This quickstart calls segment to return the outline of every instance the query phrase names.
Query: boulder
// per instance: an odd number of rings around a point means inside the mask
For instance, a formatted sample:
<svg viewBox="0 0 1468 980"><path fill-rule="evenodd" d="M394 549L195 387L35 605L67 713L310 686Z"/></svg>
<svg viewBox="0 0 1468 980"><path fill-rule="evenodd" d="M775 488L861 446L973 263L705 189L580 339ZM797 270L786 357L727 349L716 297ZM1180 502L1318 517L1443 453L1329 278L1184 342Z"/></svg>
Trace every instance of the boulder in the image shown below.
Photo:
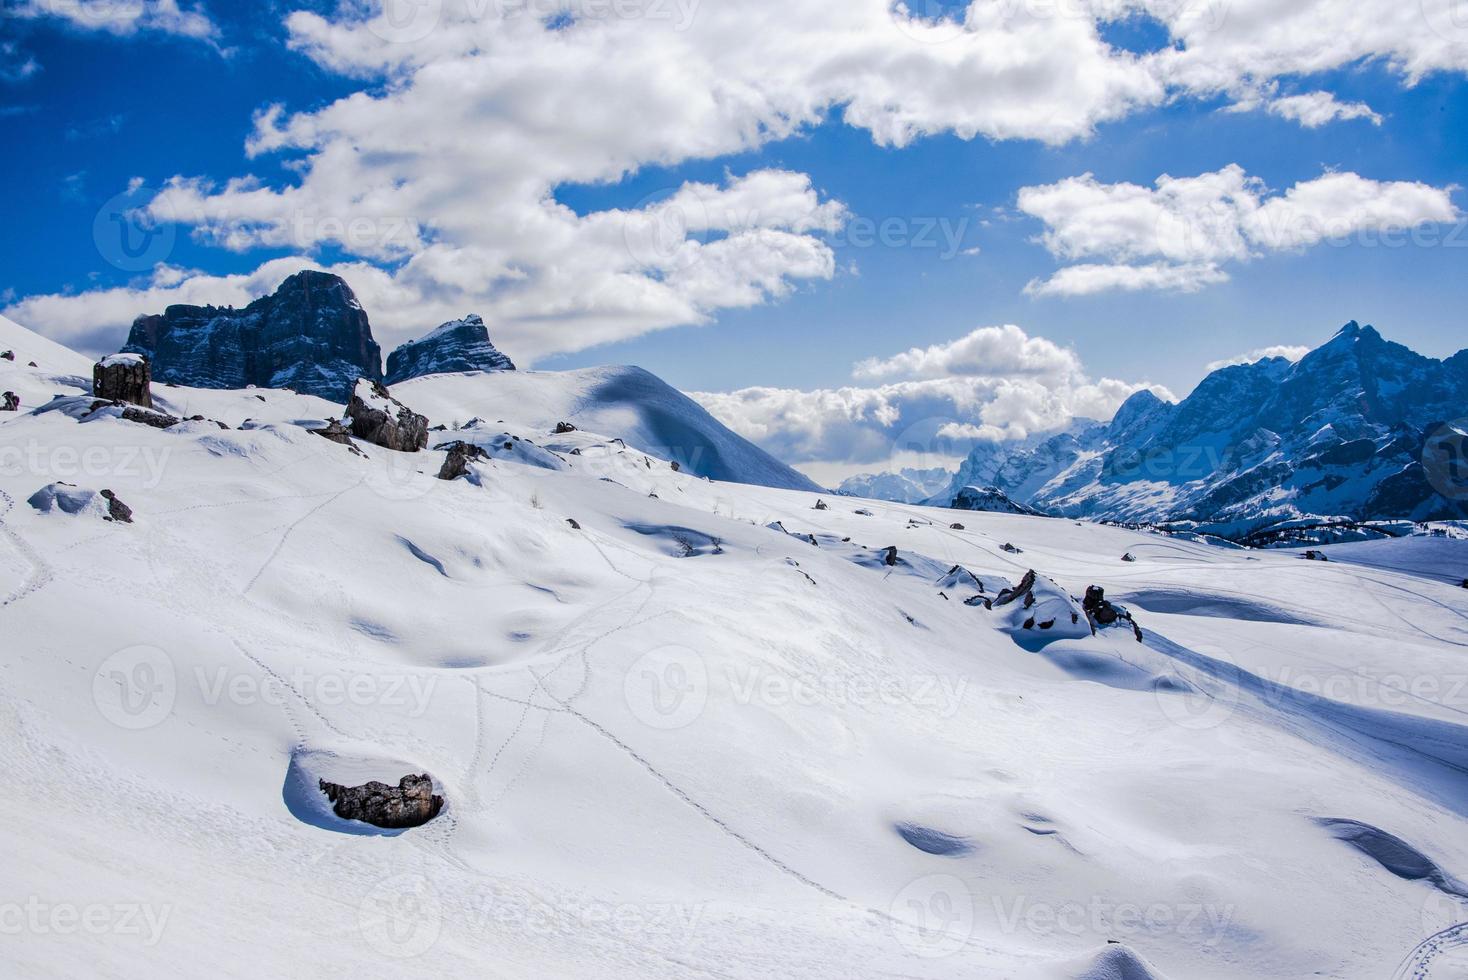
<svg viewBox="0 0 1468 980"><path fill-rule="evenodd" d="M577 427L569 422L562 421L558 423L553 433L559 435L568 434L577 431Z"/></svg>
<svg viewBox="0 0 1468 980"><path fill-rule="evenodd" d="M314 434L340 445L352 446L351 431L338 419L330 419L324 427L308 429Z"/></svg>
<svg viewBox="0 0 1468 980"><path fill-rule="evenodd" d="M358 438L389 449L405 452L417 452L426 447L428 439L428 418L416 413L395 399L380 382L367 378L360 378L356 384L349 401L343 424L350 422L351 434Z"/></svg>
<svg viewBox="0 0 1468 980"><path fill-rule="evenodd" d="M958 531L962 531L966 530L965 525L959 523L955 523L950 525L950 530Z"/></svg>
<svg viewBox="0 0 1468 980"><path fill-rule="evenodd" d="M1143 636L1142 631L1129 611L1115 605L1105 598L1104 588L1092 584L1087 590L1082 606L1091 624L1093 630L1122 624L1130 628L1138 642L1142 642Z"/></svg>
<svg viewBox="0 0 1468 980"><path fill-rule="evenodd" d="M1005 543L1000 549L1011 554L1022 554L1024 550L1010 543Z"/></svg>
<svg viewBox="0 0 1468 980"><path fill-rule="evenodd" d="M1129 552L1122 556L1122 561L1129 563L1135 563L1137 560L1134 555Z"/></svg>
<svg viewBox="0 0 1468 980"><path fill-rule="evenodd" d="M14 352L10 350L0 352L0 359L8 360L13 362L16 358Z"/></svg>
<svg viewBox="0 0 1468 980"><path fill-rule="evenodd" d="M3 401L0 401L0 411L14 412L19 410L20 404L19 396L14 391L7 391L3 393Z"/></svg>
<svg viewBox="0 0 1468 980"><path fill-rule="evenodd" d="M829 506L822 500L818 499L814 506L814 510L823 511L829 510Z"/></svg>
<svg viewBox="0 0 1468 980"><path fill-rule="evenodd" d="M125 353L105 357L93 366L93 394L95 398L128 403L151 409L152 403L150 387L151 379L150 367L146 358L136 353Z"/></svg>
<svg viewBox="0 0 1468 980"><path fill-rule="evenodd" d="M387 829L404 829L423 825L438 815L443 805L443 797L433 794L433 781L427 774L403 776L396 788L375 780L353 788L321 780L317 781L319 788L333 805L333 812L342 819L356 820Z"/></svg>
<svg viewBox="0 0 1468 980"><path fill-rule="evenodd" d="M107 501L108 513L106 520L124 523L133 523L132 510L117 497L111 489L102 489L100 496Z"/></svg>
<svg viewBox="0 0 1468 980"><path fill-rule="evenodd" d="M491 456L477 445L461 441L456 441L451 443L435 447L435 450L448 450L448 455L437 476L439 480L451 481L469 474L468 466L469 462L488 461Z"/></svg>

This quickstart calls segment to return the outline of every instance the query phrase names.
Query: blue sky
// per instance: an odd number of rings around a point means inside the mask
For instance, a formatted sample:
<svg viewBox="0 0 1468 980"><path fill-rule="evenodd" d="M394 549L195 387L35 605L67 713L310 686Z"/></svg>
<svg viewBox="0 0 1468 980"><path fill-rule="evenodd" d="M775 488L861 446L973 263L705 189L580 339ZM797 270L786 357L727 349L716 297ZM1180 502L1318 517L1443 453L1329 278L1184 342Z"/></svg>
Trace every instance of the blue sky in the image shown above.
<svg viewBox="0 0 1468 980"><path fill-rule="evenodd" d="M488 0L463 12L451 0L428 37L381 43L368 4L223 4L178 7L157 0L8 0L0 50L0 158L10 229L2 244L1 306L12 319L96 351L120 343L130 318L166 301L245 300L288 272L280 263L315 263L341 271L361 294L387 346L451 317L479 311L516 360L542 368L639 362L687 391L775 390L707 403L738 428L800 462L867 465L893 433L865 391L882 385L969 383L949 408L958 421L1021 437L1068 414L1100 414L1142 383L1185 395L1211 363L1273 346L1315 346L1347 320L1374 322L1390 337L1437 357L1462 347L1468 305L1468 35L1439 16L1343 40L1328 15L1354 6L1318 0L1310 28L1321 43L1277 51L1248 36L1251 0L1214 9L1210 36L1177 8L1091 25L1041 17L1040 0L979 0L1011 5L1005 21L912 20L905 35L863 37L883 13L852 23L841 41L861 68L815 66L807 73L756 64L707 4L682 11L676 31L652 15L604 26L577 3L546 1L485 26ZM1236 170L1250 196L1217 242L1211 197L1200 251L1190 235L1182 249L1148 241L1153 203L1116 190ZM701 207L757 211L754 232L720 217L688 236L698 256L665 263L632 247L635 262L603 278L614 221L637 221L693 188ZM1075 43L1076 79L1032 83L1023 71L1058 73L1045 54L1022 66L1013 96L977 46L985 31L1020 31L1040 52ZM128 206L153 209L168 244L145 267L114 262L96 224L137 183ZM978 328L1012 324L1048 347L985 368L944 351ZM1133 290L1038 286L1072 266L1155 270L1184 284ZM822 440L837 428L799 394L854 388L836 414L863 416L863 431ZM1314 126L1269 106L1327 92L1327 116ZM869 370L864 381L852 365L934 347L918 369ZM992 408L1013 386L1038 384L1046 410ZM371 214L367 242L339 240L331 223ZM341 200L339 187L398 189L398 201ZM1251 224L1261 203L1288 215L1291 231ZM1329 240L1292 229L1345 215ZM749 19L780 24L780 9L752 0ZM458 70L472 81L455 81L442 120L441 73ZM784 26L794 51L821 21ZM340 152L348 161L311 181L304 175ZM308 119L311 133L280 138L285 122ZM519 31L502 49L475 31ZM402 123L400 142L371 145L377 133ZM257 112L280 105L277 127L257 123ZM1052 188L1026 213L1022 190ZM767 87L731 111L731 92ZM76 16L91 1L112 4L92 19ZM484 167L450 187L438 175ZM550 219L543 233L499 233ZM1356 183L1315 184L1328 174L1350 175ZM1399 244L1382 244L1401 228L1416 229Z"/></svg>

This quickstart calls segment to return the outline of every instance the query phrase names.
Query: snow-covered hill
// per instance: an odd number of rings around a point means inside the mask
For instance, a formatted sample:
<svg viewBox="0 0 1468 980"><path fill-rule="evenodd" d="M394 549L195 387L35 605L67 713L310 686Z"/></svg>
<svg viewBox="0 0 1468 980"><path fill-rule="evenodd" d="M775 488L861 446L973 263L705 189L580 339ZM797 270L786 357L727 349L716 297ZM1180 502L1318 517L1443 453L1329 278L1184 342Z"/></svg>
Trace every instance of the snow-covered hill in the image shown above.
<svg viewBox="0 0 1468 980"><path fill-rule="evenodd" d="M951 482L953 474L941 468L917 469L908 468L897 472L859 474L843 481L837 490L842 494L901 503L918 503L941 491Z"/></svg>
<svg viewBox="0 0 1468 980"><path fill-rule="evenodd" d="M339 445L310 432L335 406L302 394L153 387L160 409L206 416L162 430L69 401L0 417L0 463L0 730L6 766L2 971L11 976L335 976L563 978L1132 978L1387 977L1424 939L1468 918L1468 698L1460 681L1468 631L1468 591L1414 573L1425 558L1313 562L1065 520L944 511L699 479L646 449L695 445L686 413L649 411L650 375L622 369L573 375L435 376L396 386L394 394L436 423L481 417L490 455L453 483L435 479L446 454ZM428 773L444 809L418 829L383 831L335 816L317 783L396 782ZM60 480L70 500L106 488L133 510L133 524L110 521L94 496L73 513L27 501ZM1090 633L1091 585L1135 615L1144 640L1120 624ZM1431 540L1433 567L1466 569L1468 541ZM1432 972L1451 936L1414 954Z"/></svg>
<svg viewBox="0 0 1468 980"><path fill-rule="evenodd" d="M946 504L967 486L996 486L1017 501L1063 515L1133 522L1186 521L1204 525L1207 530L1241 536L1272 524L1307 516L1378 520L1447 520L1468 517L1466 476L1448 471L1462 461L1442 456L1437 447L1460 454L1463 435L1445 427L1468 413L1468 350L1439 362L1384 339L1375 329L1352 323L1296 364L1276 357L1214 371L1188 397L1174 406L1143 390L1126 402L1109 424L1080 424L1036 444L979 447L964 463L947 491L934 500Z"/></svg>

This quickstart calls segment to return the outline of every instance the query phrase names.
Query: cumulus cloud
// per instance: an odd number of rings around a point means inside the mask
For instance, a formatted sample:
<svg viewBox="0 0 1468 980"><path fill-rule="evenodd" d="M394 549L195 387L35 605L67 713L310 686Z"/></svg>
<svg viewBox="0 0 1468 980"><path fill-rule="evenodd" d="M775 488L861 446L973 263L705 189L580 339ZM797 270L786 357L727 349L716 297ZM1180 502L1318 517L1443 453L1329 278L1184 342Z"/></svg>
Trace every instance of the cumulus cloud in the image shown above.
<svg viewBox="0 0 1468 980"><path fill-rule="evenodd" d="M1050 278L1030 283L1026 290L1035 295L1082 295L1110 290L1195 290L1227 279L1224 263L1249 261L1268 252L1309 247L1325 241L1393 232L1457 220L1462 216L1452 200L1452 188L1439 188L1416 182L1381 182L1350 173L1329 173L1275 194L1235 163L1215 172L1182 179L1163 174L1152 188L1130 183L1103 184L1090 173L1048 185L1022 188L1017 207L1046 225L1039 240L1053 256L1064 261L1089 260L1064 268Z"/></svg>
<svg viewBox="0 0 1468 980"><path fill-rule="evenodd" d="M1258 97L1283 77L1296 78L1376 59L1411 84L1430 72L1468 69L1468 37L1446 0L1298 0L1062 0L1056 3L972 2L941 18L889 0L740 0L731 4L688 0L386 0L342 0L286 15L287 45L325 71L361 80L361 91L310 109L264 106L244 149L247 158L275 157L266 171L288 177L179 175L166 182L150 209L152 221L176 221L203 242L243 253L266 248L302 256L343 255L384 291L385 310L420 306L422 321L409 327L394 313L384 314L392 329L424 329L439 308L476 309L524 341L525 356L572 350L672 326L707 322L721 310L769 302L833 273L831 251L822 239L845 213L800 175L777 170L730 176L713 186L668 186L653 200L581 214L556 200L565 185L618 183L639 170L750 152L836 117L892 148L935 134L1059 144L1091 136L1100 125L1182 96ZM1105 229L1093 249L1058 232L1055 241L1093 259L1033 288L1036 293L1195 287L1225 278L1222 266L1261 247L1236 225L1232 233L1193 248L1135 249L1123 228ZM25 0L18 10L118 34L152 30L208 39L218 32L202 6L178 0ZM1172 43L1144 55L1112 47L1102 36L1105 22L1138 15L1155 17ZM1278 111L1307 125L1361 111L1319 93L1278 100ZM79 320L96 300L57 294L33 305L52 319L34 321L40 329ZM1113 201L1117 222L1147 221L1147 213ZM1209 187L1174 188L1207 198Z"/></svg>
<svg viewBox="0 0 1468 980"><path fill-rule="evenodd" d="M1377 126L1382 124L1383 118L1367 104L1359 102L1339 102L1332 93L1317 91L1298 95L1272 98L1263 103L1263 108L1271 114L1297 122L1305 128L1319 128L1331 122L1364 119Z"/></svg>
<svg viewBox="0 0 1468 980"><path fill-rule="evenodd" d="M1208 372L1215 371L1225 367L1255 363L1261 360L1280 357L1292 361L1298 361L1311 351L1309 346L1285 345L1275 345L1256 349L1234 357L1212 362L1207 367Z"/></svg>
<svg viewBox="0 0 1468 980"><path fill-rule="evenodd" d="M181 6L178 0L20 0L7 10L7 14L28 19L52 18L78 30L103 32L117 36L129 36L142 32L155 32L209 41L216 39L221 32L201 6Z"/></svg>
<svg viewBox="0 0 1468 980"><path fill-rule="evenodd" d="M693 396L725 424L780 457L818 472L834 472L838 468L951 465L977 443L1016 440L1062 428L1078 418L1108 419L1129 396L1145 387L1170 400L1173 395L1161 386L1108 379L1090 380L1075 353L1011 326L981 328L954 342L860 362L853 371L860 380L898 379L883 384L809 390L757 387L726 393L698 393Z"/></svg>

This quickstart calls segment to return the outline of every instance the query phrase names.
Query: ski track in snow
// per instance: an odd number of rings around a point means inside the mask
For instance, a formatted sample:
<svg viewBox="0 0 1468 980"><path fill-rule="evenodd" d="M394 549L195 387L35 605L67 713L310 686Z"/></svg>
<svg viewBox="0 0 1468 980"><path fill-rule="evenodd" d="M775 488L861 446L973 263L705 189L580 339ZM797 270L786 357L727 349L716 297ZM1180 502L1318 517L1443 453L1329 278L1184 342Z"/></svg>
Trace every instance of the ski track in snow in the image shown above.
<svg viewBox="0 0 1468 980"><path fill-rule="evenodd" d="M16 532L11 528L7 519L16 505L16 500L7 493L0 491L0 497L4 503L4 510L0 512L0 530L21 558L30 565L32 571L19 589L14 591L0 602L0 608L9 606L39 591L52 581L52 569L31 546Z"/></svg>

